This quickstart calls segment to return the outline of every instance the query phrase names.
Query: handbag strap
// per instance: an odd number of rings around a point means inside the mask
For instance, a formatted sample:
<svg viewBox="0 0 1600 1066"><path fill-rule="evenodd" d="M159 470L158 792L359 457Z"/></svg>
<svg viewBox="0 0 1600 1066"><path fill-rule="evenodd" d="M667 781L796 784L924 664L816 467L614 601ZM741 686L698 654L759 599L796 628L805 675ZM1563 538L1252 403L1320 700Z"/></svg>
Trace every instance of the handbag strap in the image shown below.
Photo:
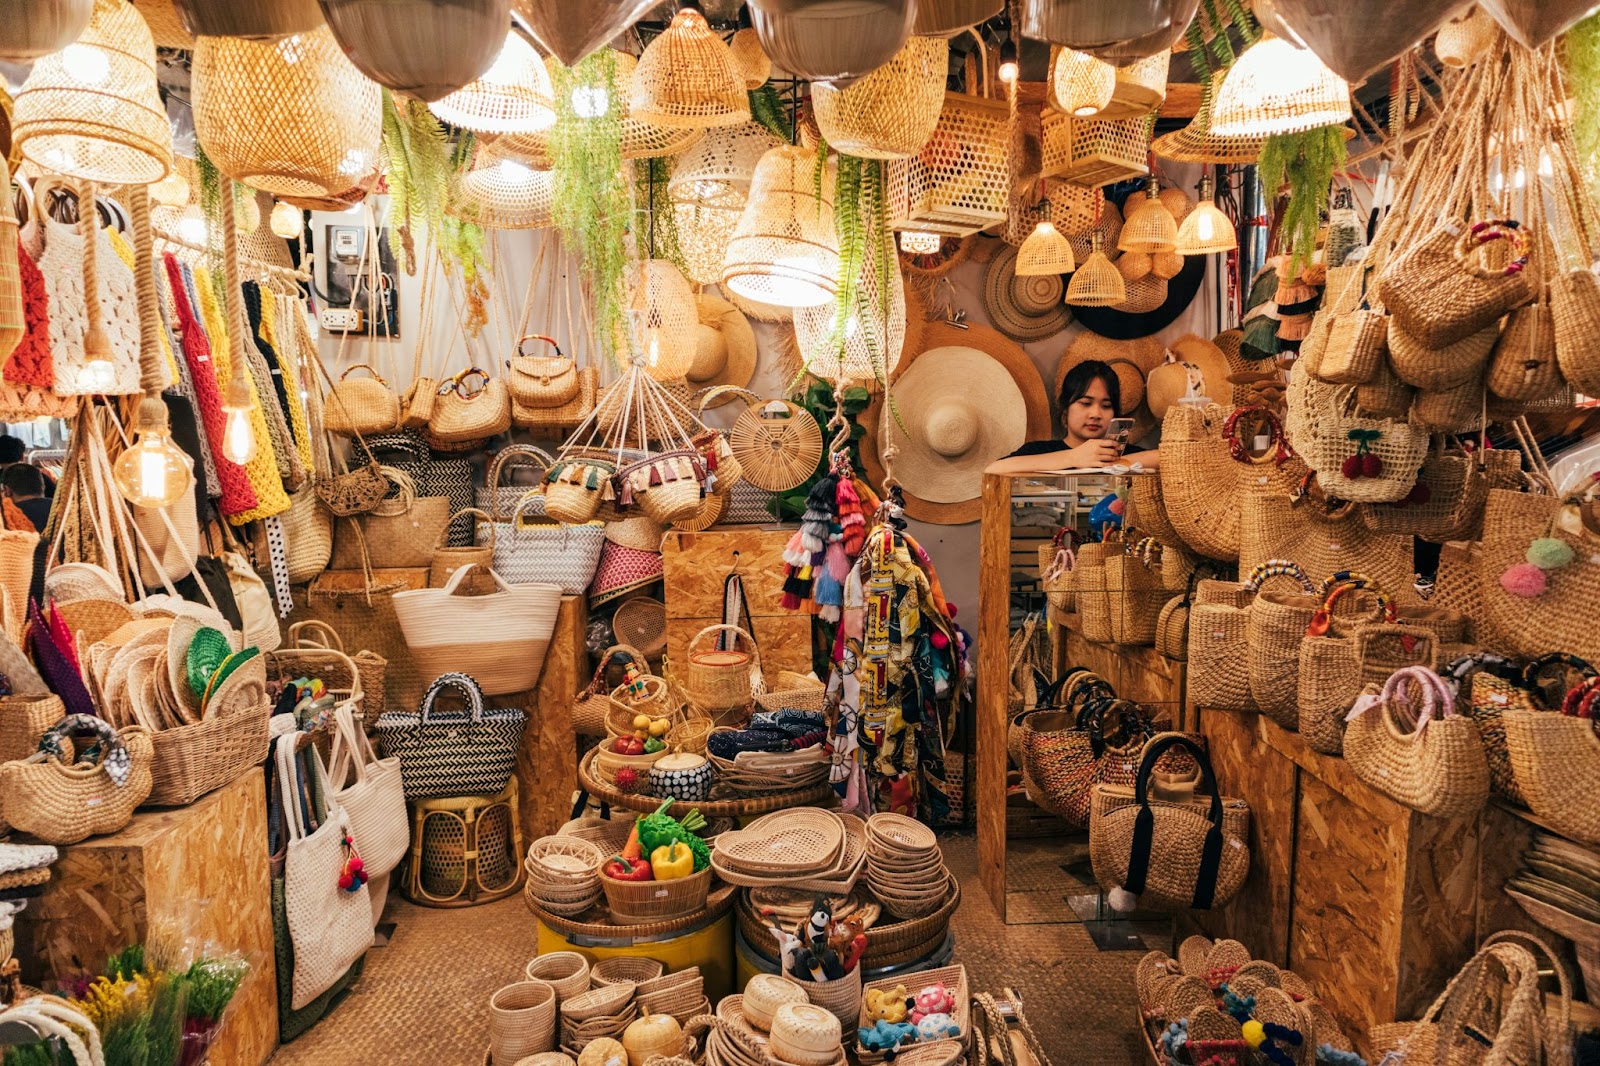
<svg viewBox="0 0 1600 1066"><path fill-rule="evenodd" d="M544 342L554 349L554 358L566 358L557 340L549 335L528 333L520 336L514 349L518 357L526 357L525 346L528 341L535 340Z"/></svg>
<svg viewBox="0 0 1600 1066"><path fill-rule="evenodd" d="M320 620L308 620L291 624L286 633L290 648L322 648L344 652L344 643L338 632L329 624Z"/></svg>
<svg viewBox="0 0 1600 1066"><path fill-rule="evenodd" d="M548 452L535 446L527 444L513 444L500 449L495 455L487 471L486 486L493 494L500 486L500 479L508 465L538 465L542 471L548 471L554 459ZM498 521L498 508L496 504L496 518Z"/></svg>
<svg viewBox="0 0 1600 1066"><path fill-rule="evenodd" d="M1254 464L1258 462L1239 435L1239 424L1244 415L1259 418L1267 424L1272 463L1279 467L1296 455L1276 414L1264 406L1252 405L1237 408L1228 416L1222 427L1222 436L1228 445L1230 454L1237 462Z"/></svg>
<svg viewBox="0 0 1600 1066"><path fill-rule="evenodd" d="M489 546L492 550L495 544L496 535L494 518L491 514L476 507L465 507L452 513L443 527L433 546L435 552L445 547L450 533L451 527L456 519L464 515L474 515L486 520L489 531Z"/></svg>
<svg viewBox="0 0 1600 1066"><path fill-rule="evenodd" d="M1430 721L1437 717L1442 720L1458 716L1453 695L1443 678L1426 666L1414 665L1394 671L1377 694L1358 699L1345 719L1348 723L1375 707L1381 707L1384 715L1405 733L1420 735ZM1418 709L1413 715L1407 691L1407 684L1416 686ZM1396 721L1396 706L1403 707L1411 718L1409 722Z"/></svg>
<svg viewBox="0 0 1600 1066"><path fill-rule="evenodd" d="M481 687L470 675L460 672L448 672L436 678L424 694L419 709L418 729L425 726L431 717L434 704L439 695L448 688L460 693L466 698L471 722L475 724L481 723L484 709Z"/></svg>
<svg viewBox="0 0 1600 1066"><path fill-rule="evenodd" d="M367 779L367 768L379 759L364 731L356 724L354 711L348 702L342 702L335 708L332 723L334 732L330 753L328 776L330 788L337 791L346 788L346 772L353 770L356 784L364 783Z"/></svg>
<svg viewBox="0 0 1600 1066"><path fill-rule="evenodd" d="M1075 565L1076 557L1072 549L1064 547L1058 550L1052 563L1044 575L1045 580L1051 580L1071 571Z"/></svg>
<svg viewBox="0 0 1600 1066"><path fill-rule="evenodd" d="M484 567L474 562L468 562L457 568L445 585L440 589L435 591L447 596L456 595L468 573L476 569L480 569L489 574L498 586L499 591L509 593L512 588L490 567ZM468 675L462 674L457 676L465 677Z"/></svg>
<svg viewBox="0 0 1600 1066"><path fill-rule="evenodd" d="M1210 792L1208 819L1210 824L1204 839L1192 903L1194 909L1209 909L1213 900L1223 850L1223 803L1212 766L1204 749L1190 738L1180 733L1162 733L1151 738L1145 745L1134 787L1139 809L1135 819L1127 876L1123 885L1124 890L1136 896L1145 890L1154 839L1154 811L1147 796L1156 761L1166 752L1175 748L1187 750L1199 765L1201 785Z"/></svg>
<svg viewBox="0 0 1600 1066"><path fill-rule="evenodd" d="M1541 675L1555 667L1563 667L1579 672L1586 680L1597 676L1595 668L1586 660L1573 654L1564 652L1551 652L1531 660L1523 667L1521 678L1522 687L1531 692L1538 692Z"/></svg>

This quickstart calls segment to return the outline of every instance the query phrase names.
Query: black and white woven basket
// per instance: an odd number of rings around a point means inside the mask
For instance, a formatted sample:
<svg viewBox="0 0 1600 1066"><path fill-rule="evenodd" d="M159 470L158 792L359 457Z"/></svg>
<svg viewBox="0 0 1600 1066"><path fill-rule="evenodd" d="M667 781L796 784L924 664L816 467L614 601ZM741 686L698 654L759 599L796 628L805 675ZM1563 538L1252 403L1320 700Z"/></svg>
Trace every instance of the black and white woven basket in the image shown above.
<svg viewBox="0 0 1600 1066"><path fill-rule="evenodd" d="M386 754L400 760L405 797L409 800L496 794L504 789L515 767L516 753L528 719L521 708L484 708L482 690L474 679L463 673L445 673L434 680L425 693L417 712L388 711L380 716L373 730ZM454 712L434 712L434 705L441 692L452 690L466 697L467 709Z"/></svg>

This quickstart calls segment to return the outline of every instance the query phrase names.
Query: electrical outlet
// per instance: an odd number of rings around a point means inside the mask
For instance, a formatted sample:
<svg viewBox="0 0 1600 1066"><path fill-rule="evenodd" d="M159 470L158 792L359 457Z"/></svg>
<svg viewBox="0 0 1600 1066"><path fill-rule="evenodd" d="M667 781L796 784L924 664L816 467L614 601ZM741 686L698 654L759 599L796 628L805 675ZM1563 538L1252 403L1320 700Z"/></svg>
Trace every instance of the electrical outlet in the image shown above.
<svg viewBox="0 0 1600 1066"><path fill-rule="evenodd" d="M353 332L362 330L364 325L362 308L322 308L319 314L319 323L323 329L333 332Z"/></svg>

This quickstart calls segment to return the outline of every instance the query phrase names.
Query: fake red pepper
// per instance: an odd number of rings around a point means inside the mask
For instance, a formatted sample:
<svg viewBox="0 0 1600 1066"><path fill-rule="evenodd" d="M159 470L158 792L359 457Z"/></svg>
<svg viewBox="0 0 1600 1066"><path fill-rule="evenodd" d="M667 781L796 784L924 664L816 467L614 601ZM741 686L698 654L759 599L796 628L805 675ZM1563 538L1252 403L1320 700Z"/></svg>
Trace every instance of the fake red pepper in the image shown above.
<svg viewBox="0 0 1600 1066"><path fill-rule="evenodd" d="M617 880L632 882L647 882L654 879L650 862L643 860L633 860L617 855L608 860L601 869L604 876Z"/></svg>

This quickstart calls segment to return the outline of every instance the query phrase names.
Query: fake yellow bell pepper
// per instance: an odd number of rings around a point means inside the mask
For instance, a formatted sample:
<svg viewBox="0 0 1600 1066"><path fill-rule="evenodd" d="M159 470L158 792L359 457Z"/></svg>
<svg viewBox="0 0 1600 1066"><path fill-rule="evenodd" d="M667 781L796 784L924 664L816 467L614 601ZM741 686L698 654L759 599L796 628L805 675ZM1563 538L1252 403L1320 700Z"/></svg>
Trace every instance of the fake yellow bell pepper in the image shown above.
<svg viewBox="0 0 1600 1066"><path fill-rule="evenodd" d="M693 872L694 864L694 852L686 845L678 840L655 848L651 855L651 866L656 881L676 880L690 876Z"/></svg>

